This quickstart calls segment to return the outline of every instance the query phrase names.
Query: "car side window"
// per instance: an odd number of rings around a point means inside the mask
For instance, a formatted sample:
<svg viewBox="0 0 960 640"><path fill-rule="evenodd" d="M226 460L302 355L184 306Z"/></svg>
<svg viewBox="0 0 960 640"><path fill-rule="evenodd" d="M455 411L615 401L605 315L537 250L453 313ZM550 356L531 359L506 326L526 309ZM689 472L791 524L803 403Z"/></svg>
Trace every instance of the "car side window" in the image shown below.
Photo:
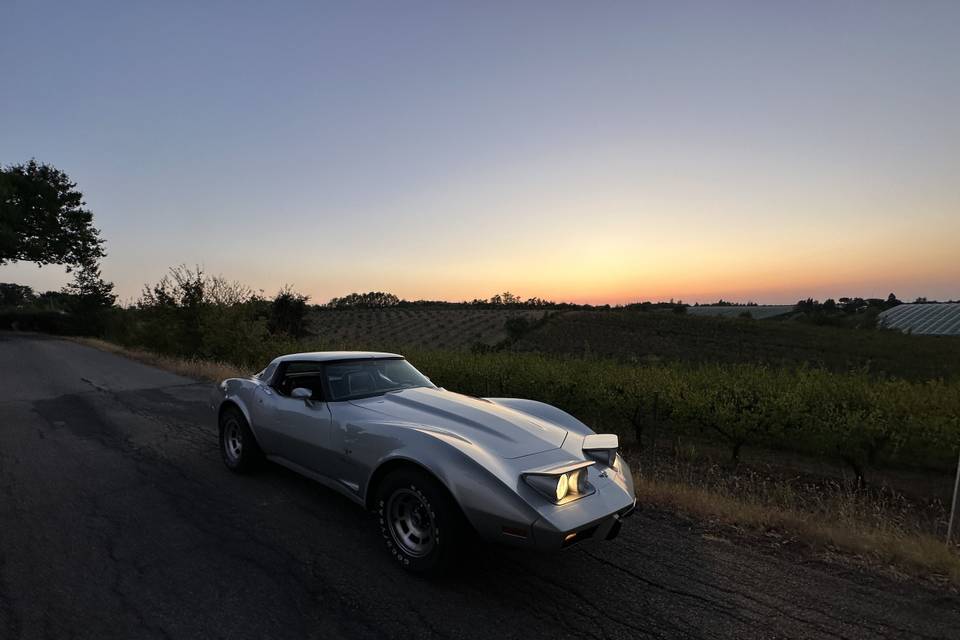
<svg viewBox="0 0 960 640"><path fill-rule="evenodd" d="M323 399L323 379L321 367L318 363L302 362L292 362L284 365L278 377L273 386L276 391L281 395L289 397L295 388L305 388L311 390L313 399L319 400Z"/></svg>

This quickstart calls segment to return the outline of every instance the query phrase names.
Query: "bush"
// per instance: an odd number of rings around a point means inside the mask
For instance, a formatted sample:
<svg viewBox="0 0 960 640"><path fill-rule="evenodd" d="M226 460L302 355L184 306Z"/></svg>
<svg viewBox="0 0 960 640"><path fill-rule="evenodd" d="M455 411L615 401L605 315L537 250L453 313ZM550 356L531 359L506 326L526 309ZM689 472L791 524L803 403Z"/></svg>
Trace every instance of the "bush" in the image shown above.
<svg viewBox="0 0 960 640"><path fill-rule="evenodd" d="M78 335L82 332L78 330L76 318L66 312L52 311L24 311L15 310L0 312L0 329L20 331L34 331L62 335Z"/></svg>
<svg viewBox="0 0 960 640"><path fill-rule="evenodd" d="M270 306L270 316L268 326L271 333L280 333L296 338L302 338L306 333L306 318L308 310L307 304L309 297L297 293L289 286L285 286L275 297Z"/></svg>
<svg viewBox="0 0 960 640"><path fill-rule="evenodd" d="M505 321L505 329L508 335L511 340L516 340L523 336L530 328L530 322L524 316L519 316L517 317L510 318Z"/></svg>

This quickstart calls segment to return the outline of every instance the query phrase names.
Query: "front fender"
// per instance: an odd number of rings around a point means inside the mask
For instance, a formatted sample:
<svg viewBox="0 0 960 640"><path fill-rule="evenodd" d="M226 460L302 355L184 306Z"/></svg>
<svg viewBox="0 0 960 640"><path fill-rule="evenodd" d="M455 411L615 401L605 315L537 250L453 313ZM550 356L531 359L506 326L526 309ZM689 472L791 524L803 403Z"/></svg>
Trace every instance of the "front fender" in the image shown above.
<svg viewBox="0 0 960 640"><path fill-rule="evenodd" d="M534 508L521 498L509 484L510 473L500 461L463 439L443 431L426 428L408 427L402 444L382 456L376 463L363 488L366 503L370 506L375 498L370 494L379 480L378 471L399 463L413 464L423 468L443 484L457 502L468 521L481 536L492 539L502 536L502 526L510 526L520 529L529 529L539 516Z"/></svg>

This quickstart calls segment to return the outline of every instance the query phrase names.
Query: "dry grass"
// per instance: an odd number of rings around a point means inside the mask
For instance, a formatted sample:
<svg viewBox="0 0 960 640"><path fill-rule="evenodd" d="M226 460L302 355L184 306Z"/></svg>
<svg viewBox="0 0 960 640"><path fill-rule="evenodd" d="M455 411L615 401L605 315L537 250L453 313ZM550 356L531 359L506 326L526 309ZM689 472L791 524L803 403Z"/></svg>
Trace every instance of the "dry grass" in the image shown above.
<svg viewBox="0 0 960 640"><path fill-rule="evenodd" d="M735 526L762 533L776 531L805 542L815 548L855 555L872 564L886 565L913 575L928 577L933 573L956 586L960 586L960 556L941 539L924 533L905 531L892 527L877 527L842 509L829 514L816 514L776 505L766 504L706 487L638 475L634 477L639 502L664 508L717 524Z"/></svg>
<svg viewBox="0 0 960 640"><path fill-rule="evenodd" d="M200 380L218 382L226 378L247 376L251 372L243 371L234 365L228 363L198 359L188 359L161 355L150 351L134 348L129 348L99 339L78 337L70 339L78 343L101 350L121 355L140 362L183 376Z"/></svg>

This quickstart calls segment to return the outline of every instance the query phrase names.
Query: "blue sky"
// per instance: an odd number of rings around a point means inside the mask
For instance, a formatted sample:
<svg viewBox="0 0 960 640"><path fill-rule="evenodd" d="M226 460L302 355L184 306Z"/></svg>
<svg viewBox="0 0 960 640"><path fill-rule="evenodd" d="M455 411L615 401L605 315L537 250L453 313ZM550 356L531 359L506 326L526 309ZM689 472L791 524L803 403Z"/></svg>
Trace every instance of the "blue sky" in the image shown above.
<svg viewBox="0 0 960 640"><path fill-rule="evenodd" d="M604 303L647 298L793 300L849 294L960 297L960 117L960 2L685 3L483 2L66 3L6 1L0 35L5 71L0 93L0 164L36 158L65 169L83 190L109 245L103 273L128 300L178 262L198 265L271 293L287 282L320 301L355 290L391 290L404 297L471 299L507 289L526 295ZM55 289L65 280L60 268L0 266L0 279Z"/></svg>

